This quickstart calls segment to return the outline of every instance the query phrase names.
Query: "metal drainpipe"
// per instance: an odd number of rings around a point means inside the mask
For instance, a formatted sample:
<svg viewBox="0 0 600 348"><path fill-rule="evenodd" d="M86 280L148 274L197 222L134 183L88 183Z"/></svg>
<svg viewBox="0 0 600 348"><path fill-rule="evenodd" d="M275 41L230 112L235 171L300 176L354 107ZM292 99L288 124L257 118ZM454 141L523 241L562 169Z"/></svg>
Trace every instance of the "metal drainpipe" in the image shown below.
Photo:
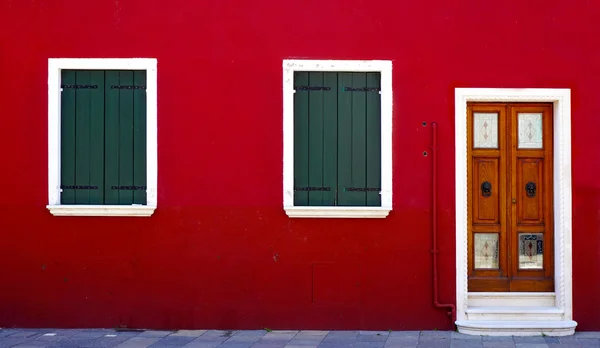
<svg viewBox="0 0 600 348"><path fill-rule="evenodd" d="M451 311L447 313L452 319L452 323L454 324L456 320L456 309L454 304L441 304L438 300L438 287L437 256L438 252L437 247L437 123L433 121L432 126L433 137L432 156L433 165L432 180L432 221L433 247L432 251L433 257L433 286L434 306L437 308L449 308Z"/></svg>

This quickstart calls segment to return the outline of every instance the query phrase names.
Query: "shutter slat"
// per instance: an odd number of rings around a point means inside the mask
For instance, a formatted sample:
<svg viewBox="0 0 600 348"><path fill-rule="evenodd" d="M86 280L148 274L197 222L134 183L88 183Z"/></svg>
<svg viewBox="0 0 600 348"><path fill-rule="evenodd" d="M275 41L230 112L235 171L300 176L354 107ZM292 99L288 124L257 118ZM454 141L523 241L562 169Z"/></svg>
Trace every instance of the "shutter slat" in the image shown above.
<svg viewBox="0 0 600 348"><path fill-rule="evenodd" d="M133 137L133 176L134 186L139 188L133 191L133 204L147 204L147 198L146 188L147 184L146 169L146 89L133 89L133 113L134 132ZM134 85L139 86L146 86L146 71L134 71Z"/></svg>
<svg viewBox="0 0 600 348"><path fill-rule="evenodd" d="M119 85L119 71L112 71L110 70L105 72L105 143L104 166L105 179L104 194L104 203L108 205L115 205L119 204L119 191L112 188L119 186L119 91L121 90L111 88L111 86Z"/></svg>
<svg viewBox="0 0 600 348"><path fill-rule="evenodd" d="M371 92L358 91L353 93L352 105L352 187L361 188L366 188L366 94ZM351 205L356 206L364 206L366 203L366 192L355 191L350 193L351 201ZM353 81L352 87L357 88L364 88L366 84L366 73L352 73Z"/></svg>
<svg viewBox="0 0 600 348"><path fill-rule="evenodd" d="M366 109L367 113L366 128L366 137L367 141L366 156L366 185L370 188L381 188L381 95L377 92L366 92ZM379 191L366 191L366 206L381 206L381 196ZM380 88L380 73L367 73L366 87L373 88Z"/></svg>
<svg viewBox="0 0 600 348"><path fill-rule="evenodd" d="M308 166L309 172L309 187L323 187L323 94L323 90L315 89L305 92L298 92L303 94L306 93L309 95L309 138L308 142L309 160ZM308 201L310 206L323 206L323 191L308 191ZM309 72L309 87L323 86L323 72Z"/></svg>
<svg viewBox="0 0 600 348"><path fill-rule="evenodd" d="M309 100L309 96L308 92L303 92L296 90L294 97L294 188L299 188L308 187L309 179L309 156L308 152L309 144L309 125L308 120ZM309 191L300 191L296 190L294 193L294 206L308 206ZM309 81L308 76L308 72L295 72L294 77L294 86L307 86Z"/></svg>
<svg viewBox="0 0 600 348"><path fill-rule="evenodd" d="M337 83L337 73L329 72L324 72L323 86L331 88L323 92L324 97L323 104L323 187L331 187L330 191L322 191L322 205L327 206L332 206L336 205L337 197L337 154L338 149L337 146L337 102L339 90Z"/></svg>
<svg viewBox="0 0 600 348"><path fill-rule="evenodd" d="M89 204L99 205L104 204L104 105L104 71L96 71L90 71L90 84L99 86L95 89L90 89L90 144L89 165L90 185L98 189L89 189Z"/></svg>
<svg viewBox="0 0 600 348"><path fill-rule="evenodd" d="M91 127L90 117L91 95L91 89L85 88L76 88L76 121L75 170L76 179L75 181L77 186L90 186L90 135ZM75 189L75 204L90 204L90 196L89 189ZM90 71L81 70L76 72L76 85L90 85Z"/></svg>
<svg viewBox="0 0 600 348"><path fill-rule="evenodd" d="M347 86L352 86L352 73L338 73L338 84L339 88L338 97L338 189L338 206L348 206L353 205L352 198L353 192L345 191L344 187L352 187L352 153L353 147L352 140L352 109L353 105L352 100L354 92L346 92L342 89Z"/></svg>
<svg viewBox="0 0 600 348"><path fill-rule="evenodd" d="M133 89L119 89L119 191L119 204L124 205L131 205L133 202L133 194L134 190L128 188L133 186ZM133 85L133 71L119 71L120 86L129 86Z"/></svg>
<svg viewBox="0 0 600 348"><path fill-rule="evenodd" d="M71 88L62 88L61 97L61 181L61 187L71 187L75 185L75 115L76 90ZM76 74L74 70L61 70L61 84L66 85L72 85L76 84ZM63 188L61 192L61 204L75 204L75 190Z"/></svg>

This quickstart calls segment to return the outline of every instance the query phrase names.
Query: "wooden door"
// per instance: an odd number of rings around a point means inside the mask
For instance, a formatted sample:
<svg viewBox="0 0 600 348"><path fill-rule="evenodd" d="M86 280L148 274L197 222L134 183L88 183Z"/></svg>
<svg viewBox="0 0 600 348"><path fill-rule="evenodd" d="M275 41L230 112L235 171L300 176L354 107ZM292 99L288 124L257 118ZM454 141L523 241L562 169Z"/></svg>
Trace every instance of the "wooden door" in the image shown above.
<svg viewBox="0 0 600 348"><path fill-rule="evenodd" d="M469 291L477 292L510 291L554 291L553 243L552 140L552 104L500 103L468 103L468 217L469 221L468 242Z"/></svg>

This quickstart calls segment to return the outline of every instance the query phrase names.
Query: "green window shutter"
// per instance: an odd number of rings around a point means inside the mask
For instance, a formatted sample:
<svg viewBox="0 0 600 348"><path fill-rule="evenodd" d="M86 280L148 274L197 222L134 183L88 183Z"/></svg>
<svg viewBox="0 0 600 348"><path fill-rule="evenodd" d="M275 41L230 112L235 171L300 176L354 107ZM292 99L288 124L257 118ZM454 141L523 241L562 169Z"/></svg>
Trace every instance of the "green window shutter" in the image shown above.
<svg viewBox="0 0 600 348"><path fill-rule="evenodd" d="M335 206L337 179L337 167L336 163L337 151L337 73L309 72L295 72L295 101L294 108L295 131L294 139L295 159L294 163L295 181L295 206Z"/></svg>
<svg viewBox="0 0 600 348"><path fill-rule="evenodd" d="M380 73L296 72L294 78L295 93L294 98L294 179L295 188L294 201L295 206L381 206L381 132Z"/></svg>
<svg viewBox="0 0 600 348"><path fill-rule="evenodd" d="M338 206L381 206L380 192L381 186L381 146L380 93L380 73L340 73L339 81L340 87L338 122L339 131L338 174Z"/></svg>
<svg viewBox="0 0 600 348"><path fill-rule="evenodd" d="M109 205L124 204L146 204L146 71L104 71L62 70L61 120L61 204L105 204Z"/></svg>
<svg viewBox="0 0 600 348"><path fill-rule="evenodd" d="M103 151L103 121L104 95L103 91L104 77L102 71L64 70L61 73L62 86L61 99L61 186L62 190L61 199L61 204L102 204L103 198L102 192L103 180L102 169L104 156Z"/></svg>

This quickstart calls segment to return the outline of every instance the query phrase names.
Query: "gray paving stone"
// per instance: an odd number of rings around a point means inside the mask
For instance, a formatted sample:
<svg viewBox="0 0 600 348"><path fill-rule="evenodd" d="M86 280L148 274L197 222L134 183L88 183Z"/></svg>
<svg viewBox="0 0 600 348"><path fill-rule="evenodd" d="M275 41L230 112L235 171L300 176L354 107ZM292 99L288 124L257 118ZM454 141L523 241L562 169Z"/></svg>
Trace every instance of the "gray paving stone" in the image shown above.
<svg viewBox="0 0 600 348"><path fill-rule="evenodd" d="M515 343L511 341L484 341L483 343L483 347L486 348L515 348Z"/></svg>
<svg viewBox="0 0 600 348"><path fill-rule="evenodd" d="M579 344L567 343L561 344L563 343L555 344L557 343L555 343L548 344L548 346L550 348L579 348L583 347Z"/></svg>
<svg viewBox="0 0 600 348"><path fill-rule="evenodd" d="M441 337L450 338L452 332L450 331L442 331L432 330L428 330L426 331L421 331L421 337Z"/></svg>
<svg viewBox="0 0 600 348"><path fill-rule="evenodd" d="M420 331L391 331L389 335L390 338L397 337L418 337L422 334L421 333Z"/></svg>
<svg viewBox="0 0 600 348"><path fill-rule="evenodd" d="M175 347L182 347L189 343L195 339L195 337L183 336L168 336L158 340L149 347L157 347L161 346L162 347L166 346Z"/></svg>
<svg viewBox="0 0 600 348"><path fill-rule="evenodd" d="M330 331L314 330L301 330L296 336L296 337L299 336L325 336L330 333Z"/></svg>
<svg viewBox="0 0 600 348"><path fill-rule="evenodd" d="M138 336L131 338L123 342L116 347L121 348L144 348L149 346L153 344L159 340L159 338L147 337L143 337Z"/></svg>
<svg viewBox="0 0 600 348"><path fill-rule="evenodd" d="M339 330L341 331L330 331L327 337L336 337L334 338L342 337L346 338L351 337L357 337L359 333L358 331L343 331Z"/></svg>
<svg viewBox="0 0 600 348"><path fill-rule="evenodd" d="M24 330L22 331L18 331L11 334L7 337L14 338L28 338L40 335L40 333L36 331Z"/></svg>
<svg viewBox="0 0 600 348"><path fill-rule="evenodd" d="M153 330L148 330L139 334L138 337L145 337L160 338L165 337L175 332L171 331Z"/></svg>
<svg viewBox="0 0 600 348"><path fill-rule="evenodd" d="M406 345L396 344L393 344L389 345L385 345L385 348L415 348L418 346L416 345Z"/></svg>
<svg viewBox="0 0 600 348"><path fill-rule="evenodd" d="M25 338L9 338L5 337L1 340L0 341L0 348L6 348L21 344L27 341L27 339Z"/></svg>
<svg viewBox="0 0 600 348"><path fill-rule="evenodd" d="M569 344L580 345L575 336L565 336L563 337L558 337L560 343L563 344Z"/></svg>
<svg viewBox="0 0 600 348"><path fill-rule="evenodd" d="M441 341L439 342L432 342L418 343L420 344L416 347L423 348L449 348L450 346L450 341Z"/></svg>
<svg viewBox="0 0 600 348"><path fill-rule="evenodd" d="M261 337L263 336L268 332L264 330L241 330L239 331L235 331L232 336L242 336L257 337Z"/></svg>
<svg viewBox="0 0 600 348"><path fill-rule="evenodd" d="M320 339L297 339L296 336L293 340L289 341L287 345L304 346L315 346L319 344L322 340Z"/></svg>
<svg viewBox="0 0 600 348"><path fill-rule="evenodd" d="M205 330L179 330L174 333L170 335L173 336L177 336L194 337L198 337L202 335L207 331ZM243 332L245 331L241 331L239 332Z"/></svg>
<svg viewBox="0 0 600 348"><path fill-rule="evenodd" d="M481 348L483 347L483 343L482 341L470 340L452 340L450 344L450 348Z"/></svg>
<svg viewBox="0 0 600 348"><path fill-rule="evenodd" d="M389 336L390 332L388 331L359 331L359 337L360 335L371 336Z"/></svg>
<svg viewBox="0 0 600 348"><path fill-rule="evenodd" d="M600 340L599 340L595 338L582 338L578 337L577 339L580 344L584 347L600 347Z"/></svg>
<svg viewBox="0 0 600 348"><path fill-rule="evenodd" d="M186 348L214 348L221 344L219 343L221 342L209 341L201 341L195 340L191 342L184 346Z"/></svg>
<svg viewBox="0 0 600 348"><path fill-rule="evenodd" d="M547 344L550 343L560 343L558 338L556 337L546 337L548 336L544 337L545 341Z"/></svg>
<svg viewBox="0 0 600 348"><path fill-rule="evenodd" d="M482 341L487 342L487 341L492 342L510 342L514 343L514 340L512 336L481 336L482 340Z"/></svg>
<svg viewBox="0 0 600 348"><path fill-rule="evenodd" d="M548 348L548 345L545 343L515 343L516 348Z"/></svg>
<svg viewBox="0 0 600 348"><path fill-rule="evenodd" d="M384 341L376 342L370 341L372 342L356 342L352 344L352 347L359 348L383 348L385 344L385 342Z"/></svg>
<svg viewBox="0 0 600 348"><path fill-rule="evenodd" d="M99 339L99 337L83 337L71 336L55 342L50 343L48 346L53 347L80 347L92 345L94 341Z"/></svg>
<svg viewBox="0 0 600 348"><path fill-rule="evenodd" d="M322 343L318 345L318 348L347 348L352 347L352 345L347 343Z"/></svg>
<svg viewBox="0 0 600 348"><path fill-rule="evenodd" d="M291 344L287 344L289 345L285 345L284 348L317 348L318 345L317 344L313 345L303 345ZM253 346L252 348L254 348Z"/></svg>
<svg viewBox="0 0 600 348"><path fill-rule="evenodd" d="M385 342L388 338L388 336L387 335L383 336L379 335L360 335L356 338L356 342Z"/></svg>
<svg viewBox="0 0 600 348"><path fill-rule="evenodd" d="M515 336L513 339L515 343L515 344L524 343L536 343L545 344L545 337L541 336L532 336L528 337L528 336L523 337Z"/></svg>
<svg viewBox="0 0 600 348"><path fill-rule="evenodd" d="M482 337L481 336L473 335L469 335L456 332L451 332L451 339L454 340L467 340L478 341L482 341Z"/></svg>
<svg viewBox="0 0 600 348"><path fill-rule="evenodd" d="M224 343L254 343L260 340L262 336L239 336L235 335L228 338L227 339Z"/></svg>
<svg viewBox="0 0 600 348"><path fill-rule="evenodd" d="M395 337L393 338L389 338L386 342L386 346L393 346L391 345L400 346L417 346L419 342L419 338L417 337Z"/></svg>
<svg viewBox="0 0 600 348"><path fill-rule="evenodd" d="M576 332L574 336L574 337L579 338L591 338L600 339L600 331L598 332Z"/></svg>
<svg viewBox="0 0 600 348"><path fill-rule="evenodd" d="M218 346L220 348L249 348L253 346L254 344L255 343L243 342L239 342L229 343L225 342Z"/></svg>

